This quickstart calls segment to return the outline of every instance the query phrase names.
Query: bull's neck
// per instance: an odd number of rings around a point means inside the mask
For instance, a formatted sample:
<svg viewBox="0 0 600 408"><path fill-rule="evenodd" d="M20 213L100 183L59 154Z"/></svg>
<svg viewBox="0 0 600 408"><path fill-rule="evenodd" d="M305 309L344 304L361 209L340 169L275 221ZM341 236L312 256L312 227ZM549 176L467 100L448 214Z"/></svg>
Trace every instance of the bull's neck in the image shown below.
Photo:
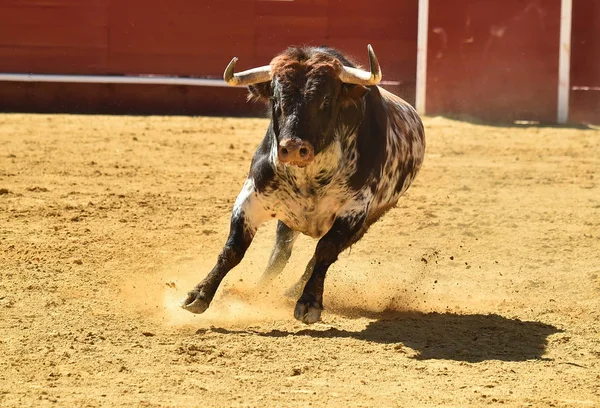
<svg viewBox="0 0 600 408"><path fill-rule="evenodd" d="M346 146L353 144L356 138L356 133L364 117L367 102L364 98L362 99L343 107L337 116L337 120L335 126L335 130L336 138L340 140L346 151Z"/></svg>

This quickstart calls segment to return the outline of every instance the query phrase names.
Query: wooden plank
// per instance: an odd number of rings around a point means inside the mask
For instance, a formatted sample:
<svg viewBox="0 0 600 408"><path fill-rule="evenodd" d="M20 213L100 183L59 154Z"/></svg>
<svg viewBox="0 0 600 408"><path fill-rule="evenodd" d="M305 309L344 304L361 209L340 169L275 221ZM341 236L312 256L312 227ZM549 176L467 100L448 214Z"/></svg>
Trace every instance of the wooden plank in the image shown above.
<svg viewBox="0 0 600 408"><path fill-rule="evenodd" d="M161 29L154 30L149 27L137 27L135 33L112 30L109 36L109 46L111 54L119 52L123 53L150 54L158 53L169 54L208 55L224 50L253 50L254 37L231 32L226 35L219 35L195 30L191 28L185 28L178 31L167 32Z"/></svg>
<svg viewBox="0 0 600 408"><path fill-rule="evenodd" d="M221 78L224 70L232 57L231 53L207 56L198 56L186 54L174 54L148 53L144 54L126 53L113 53L111 56L111 63L108 74L152 74L206 77ZM252 68L253 54L237 54L240 59L239 70Z"/></svg>
<svg viewBox="0 0 600 408"><path fill-rule="evenodd" d="M33 4L29 2L5 3L0 3L0 20L4 24L9 23L19 25L47 26L60 27L64 25L76 25L90 27L106 27L108 23L108 0L92 2L78 2L74 4L61 4L50 7Z"/></svg>
<svg viewBox="0 0 600 408"><path fill-rule="evenodd" d="M137 24L133 30L117 24L111 26L109 37L110 48L112 52L130 52L143 53L166 52L196 54L225 47L252 48L253 44L253 35L247 35L248 30L252 34L253 27L242 27L230 30L226 33L218 33L222 26L218 21L209 24L205 24L200 28L193 26L180 26L175 29L161 25L155 26L151 24Z"/></svg>
<svg viewBox="0 0 600 408"><path fill-rule="evenodd" d="M255 6L257 10L261 10L266 8L277 7L283 4L284 7L290 7L299 6L303 7L308 6L316 8L327 6L332 0L255 0Z"/></svg>
<svg viewBox="0 0 600 408"><path fill-rule="evenodd" d="M0 24L0 45L19 47L25 46L30 47L64 47L87 48L107 48L106 28L102 27L88 27L76 25L55 27L56 26L24 25L9 24Z"/></svg>
<svg viewBox="0 0 600 408"><path fill-rule="evenodd" d="M266 16L283 17L287 16L304 17L313 17L324 16L327 12L328 0L323 0L318 2L306 1L297 1L257 1L256 3L255 10L256 16Z"/></svg>
<svg viewBox="0 0 600 408"><path fill-rule="evenodd" d="M573 11L571 53L571 85L577 88L570 92L570 120L575 122L590 123L600 125L600 2L593 0L579 0L573 2Z"/></svg>
<svg viewBox="0 0 600 408"><path fill-rule="evenodd" d="M307 17L285 16L276 17L272 16L256 16L255 32L257 36L272 35L293 35L302 36L308 38L326 38L328 22L326 17Z"/></svg>
<svg viewBox="0 0 600 408"><path fill-rule="evenodd" d="M27 44L13 49L14 42L0 48L0 70L12 70L20 66L33 73L147 74L207 76L220 77L224 68L233 56L239 57L238 70L268 63L273 56L292 44L333 45L356 56L360 63L367 64L366 43L372 42L382 63L385 79L399 79L406 85L414 75L414 52L410 50L416 47L416 0L373 0L366 10L364 0L299 0L287 2L262 0L238 0L225 2L218 0L173 0L169 2L134 0L121 1L95 0L5 0L0 5L0 39L10 32ZM186 89L185 104L170 91L165 93L157 88L73 87L62 96L60 86L48 87L31 85L27 88L31 94L48 92L48 99L41 96L36 101L49 108L58 104L76 109L84 105L92 111L118 98L128 112L157 110L163 112L167 105L179 113L191 107L206 109L218 98L215 94ZM244 90L235 90L237 97L245 108ZM87 105L96 95L101 95L93 107ZM410 85L396 87L410 94ZM107 60L94 50L105 52ZM143 106L141 100L147 99L148 103ZM32 32L22 34L19 30ZM70 102L66 105L64 95Z"/></svg>
<svg viewBox="0 0 600 408"><path fill-rule="evenodd" d="M109 40L109 72L177 74L182 75L222 75L223 69L235 54L240 58L240 70L246 64L251 65L253 61L254 35L253 1L239 1L225 3L213 0L200 2L185 0L175 0L168 3L154 3L152 8L144 7L147 2L139 0L131 0L125 3L112 2L110 11L111 25Z"/></svg>
<svg viewBox="0 0 600 408"><path fill-rule="evenodd" d="M573 86L591 86L600 87L600 3L593 0L581 0L573 2L572 49L571 72L571 81Z"/></svg>
<svg viewBox="0 0 600 408"><path fill-rule="evenodd" d="M570 94L570 113L569 120L570 122L600 125L600 90L573 90Z"/></svg>
<svg viewBox="0 0 600 408"><path fill-rule="evenodd" d="M21 0L23 1L7 1L0 3L0 70L8 72L55 73L87 73L92 74L103 73L106 66L106 56L108 23L107 0L94 0L85 2L64 0L44 1Z"/></svg>
<svg viewBox="0 0 600 408"><path fill-rule="evenodd" d="M106 57L104 52L99 52L95 49L87 48L59 47L24 47L0 46L0 71L3 72L45 73L50 74L104 74L106 71Z"/></svg>
<svg viewBox="0 0 600 408"><path fill-rule="evenodd" d="M5 3L0 5L0 45L25 46L42 46L107 47L106 35L108 23L107 2L99 2L74 4L58 2L52 6L40 6L28 1L21 3Z"/></svg>
<svg viewBox="0 0 600 408"><path fill-rule="evenodd" d="M457 0L451 4L442 0L430 0L430 29L428 60L428 91L427 100L428 112L432 114L464 114L491 120L511 121L517 119L552 121L556 119L558 59L558 25L561 0L549 0L542 3L528 3L517 0L507 0L501 3L476 0Z"/></svg>
<svg viewBox="0 0 600 408"><path fill-rule="evenodd" d="M79 7L83 5L94 7L104 7L112 0L86 0L83 2L80 0L3 0L3 4L7 6L23 6L39 8L66 7Z"/></svg>
<svg viewBox="0 0 600 408"><path fill-rule="evenodd" d="M40 83L27 83L5 82L0 88L0 111L67 113L137 114L208 115L227 115L231 116L252 115L263 115L266 109L260 104L246 103L247 90L243 88L214 88L179 86L147 85L78 84Z"/></svg>
<svg viewBox="0 0 600 408"><path fill-rule="evenodd" d="M399 0L395 1L385 0L370 0L366 2L363 0L328 0L329 7L341 13L348 10L354 12L359 12L364 14L368 14L381 12L383 13L398 8L407 7L416 0Z"/></svg>
<svg viewBox="0 0 600 408"><path fill-rule="evenodd" d="M407 24L411 22L417 24L418 0L399 0L395 1L385 0L370 0L366 2L362 0L330 0L328 7L328 16L333 19L341 20L342 21L347 18L366 16L381 18L394 17L403 24Z"/></svg>
<svg viewBox="0 0 600 408"><path fill-rule="evenodd" d="M392 38L397 39L416 39L417 35L417 24L411 21L407 24L403 24L397 17L390 15L383 17L372 16L354 16L341 19L330 19L328 28L330 35L338 37L363 38L371 40Z"/></svg>
<svg viewBox="0 0 600 408"><path fill-rule="evenodd" d="M253 23L251 3L241 2L244 7L235 6L216 2L187 2L180 0L164 3L155 3L152 8L144 7L145 2L131 0L126 3L112 3L110 12L111 28L111 41L115 41L113 46L126 48L135 47L159 48L163 47L169 49L177 47L177 42L186 41L188 36L194 37L195 41L205 41L216 38L232 38L241 40L245 37L251 38Z"/></svg>
<svg viewBox="0 0 600 408"><path fill-rule="evenodd" d="M337 37L362 37L366 39L376 38L381 39L407 39L416 38L417 30L418 0L400 0L393 2L382 0L369 1L369 9L365 10L363 1L353 0L346 0L342 2L338 0L331 0L329 7L329 35Z"/></svg>

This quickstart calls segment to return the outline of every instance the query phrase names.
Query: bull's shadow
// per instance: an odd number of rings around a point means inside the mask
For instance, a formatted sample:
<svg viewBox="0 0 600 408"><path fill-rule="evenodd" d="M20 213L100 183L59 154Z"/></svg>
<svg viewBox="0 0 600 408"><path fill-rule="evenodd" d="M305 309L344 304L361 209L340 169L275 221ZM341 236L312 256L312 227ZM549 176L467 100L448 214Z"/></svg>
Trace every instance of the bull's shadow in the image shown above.
<svg viewBox="0 0 600 408"><path fill-rule="evenodd" d="M391 312L368 316L377 319L368 324L366 328L360 331L341 330L334 328L323 330L309 328L296 331L273 330L268 332L252 331L255 335L270 337L305 336L320 338L353 338L374 343L403 345L417 351L415 358L420 360L441 359L471 362L479 362L488 360L521 361L542 358L547 344L547 336L563 331L545 323L506 318L495 314L484 315L479 314L428 313L409 311L405 312ZM235 332L230 330L213 328L213 331L224 333Z"/></svg>

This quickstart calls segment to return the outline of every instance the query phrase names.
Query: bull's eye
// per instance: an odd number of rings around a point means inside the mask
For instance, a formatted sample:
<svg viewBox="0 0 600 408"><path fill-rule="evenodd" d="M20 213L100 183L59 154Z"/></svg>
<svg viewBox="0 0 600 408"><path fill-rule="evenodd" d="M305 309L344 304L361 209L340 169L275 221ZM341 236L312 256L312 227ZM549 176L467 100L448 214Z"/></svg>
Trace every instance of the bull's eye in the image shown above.
<svg viewBox="0 0 600 408"><path fill-rule="evenodd" d="M326 110L330 107L331 101L329 97L325 97L321 103L320 108L322 110Z"/></svg>
<svg viewBox="0 0 600 408"><path fill-rule="evenodd" d="M274 98L272 98L272 107L274 116L280 116L281 112L281 109L280 104L278 100Z"/></svg>

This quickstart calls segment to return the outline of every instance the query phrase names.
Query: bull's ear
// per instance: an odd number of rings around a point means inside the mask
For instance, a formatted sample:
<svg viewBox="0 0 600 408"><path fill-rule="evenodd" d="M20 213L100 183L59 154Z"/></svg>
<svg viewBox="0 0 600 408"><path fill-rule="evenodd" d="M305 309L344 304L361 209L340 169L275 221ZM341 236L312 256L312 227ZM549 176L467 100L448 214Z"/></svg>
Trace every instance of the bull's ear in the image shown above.
<svg viewBox="0 0 600 408"><path fill-rule="evenodd" d="M248 100L253 100L267 103L272 95L270 82L263 82L265 83L260 83L248 86L249 90Z"/></svg>
<svg viewBox="0 0 600 408"><path fill-rule="evenodd" d="M369 90L367 87L361 85L343 84L342 93L342 97L344 105L349 105L354 103L361 98L364 97Z"/></svg>

